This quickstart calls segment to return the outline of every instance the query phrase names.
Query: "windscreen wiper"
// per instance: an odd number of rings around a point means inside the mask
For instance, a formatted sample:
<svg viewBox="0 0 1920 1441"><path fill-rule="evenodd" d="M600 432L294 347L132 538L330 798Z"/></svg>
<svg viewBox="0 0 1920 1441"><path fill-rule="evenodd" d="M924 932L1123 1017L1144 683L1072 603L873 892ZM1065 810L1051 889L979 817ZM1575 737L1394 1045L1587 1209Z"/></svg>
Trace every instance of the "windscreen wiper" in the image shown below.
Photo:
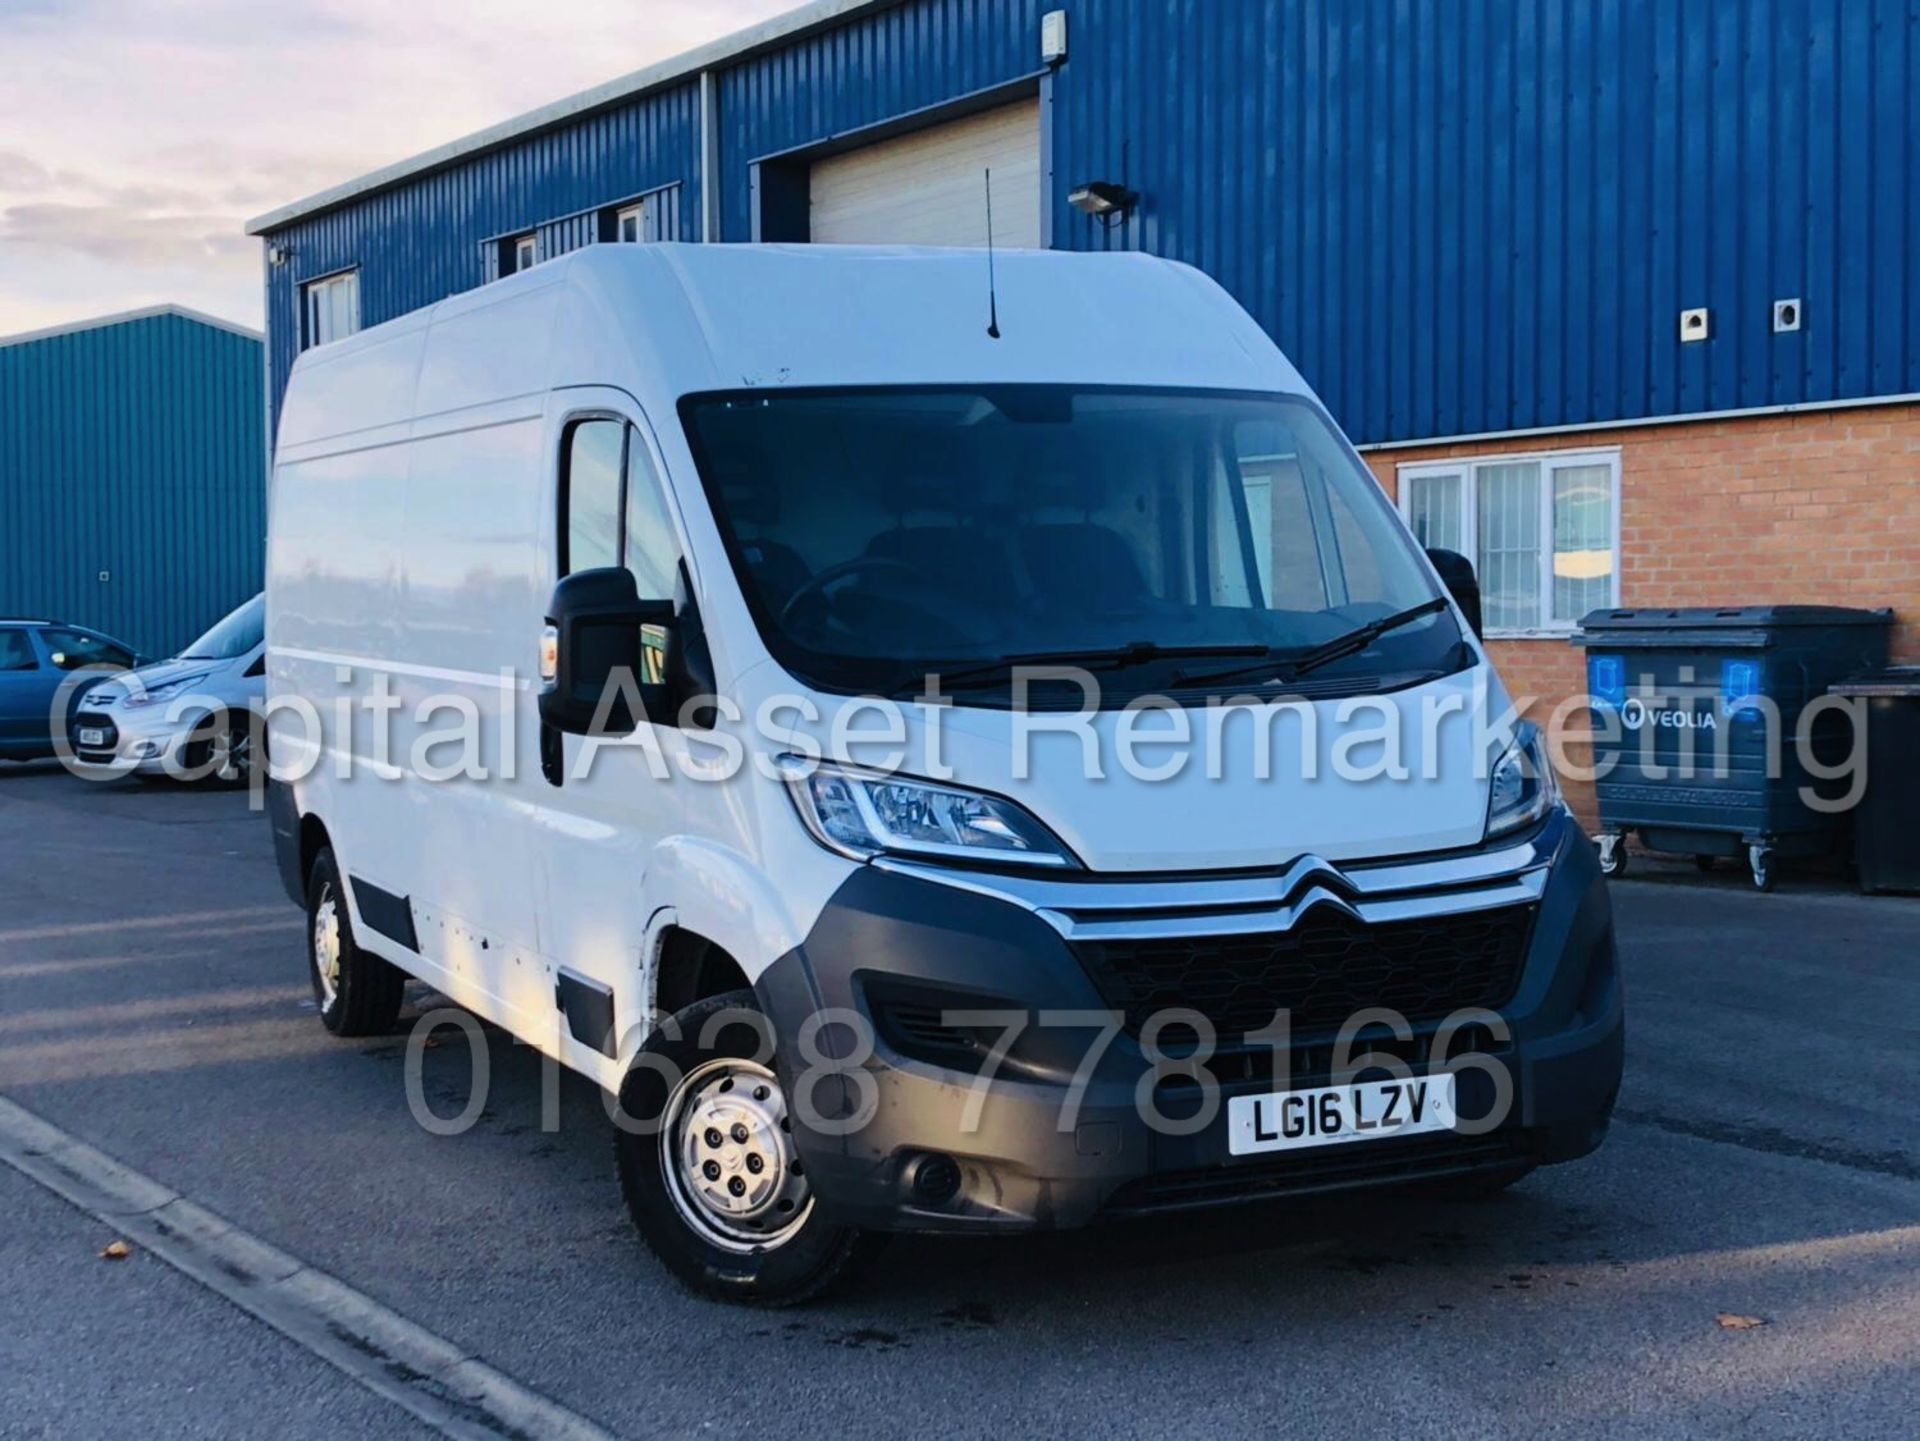
<svg viewBox="0 0 1920 1441"><path fill-rule="evenodd" d="M1269 647L1255 643L1186 645L1165 645L1149 640L1137 640L1118 647L1021 653L944 672L934 663L918 668L911 679L917 681L929 673L937 676L943 689L979 682L1023 666L1073 666L1090 671L1114 670L1171 657L1198 658L1268 655Z"/></svg>
<svg viewBox="0 0 1920 1441"><path fill-rule="evenodd" d="M1445 597L1435 597L1427 601L1370 622L1291 657L1204 674L1183 671L1174 678L1175 684L1210 684L1270 673L1271 666L1278 663L1283 673L1272 677L1290 682L1336 661L1364 651L1383 635L1448 608L1449 603Z"/></svg>

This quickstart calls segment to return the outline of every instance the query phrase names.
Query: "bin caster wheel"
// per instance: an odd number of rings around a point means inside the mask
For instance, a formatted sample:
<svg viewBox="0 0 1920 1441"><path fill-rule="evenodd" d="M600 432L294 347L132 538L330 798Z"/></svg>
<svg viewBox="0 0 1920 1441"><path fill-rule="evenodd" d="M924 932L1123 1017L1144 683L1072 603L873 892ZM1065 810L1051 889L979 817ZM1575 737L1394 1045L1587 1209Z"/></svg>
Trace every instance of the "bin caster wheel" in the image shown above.
<svg viewBox="0 0 1920 1441"><path fill-rule="evenodd" d="M1603 876L1614 878L1626 874L1628 861L1624 835L1614 834L1602 834L1597 840L1599 855L1599 866Z"/></svg>
<svg viewBox="0 0 1920 1441"><path fill-rule="evenodd" d="M1709 873L1714 869L1715 857L1711 855L1701 854L1696 854L1693 858L1696 869L1702 873Z"/></svg>
<svg viewBox="0 0 1920 1441"><path fill-rule="evenodd" d="M1762 846L1751 846L1749 850L1749 860L1753 883L1756 889L1763 893L1771 892L1774 888L1773 854L1770 848Z"/></svg>

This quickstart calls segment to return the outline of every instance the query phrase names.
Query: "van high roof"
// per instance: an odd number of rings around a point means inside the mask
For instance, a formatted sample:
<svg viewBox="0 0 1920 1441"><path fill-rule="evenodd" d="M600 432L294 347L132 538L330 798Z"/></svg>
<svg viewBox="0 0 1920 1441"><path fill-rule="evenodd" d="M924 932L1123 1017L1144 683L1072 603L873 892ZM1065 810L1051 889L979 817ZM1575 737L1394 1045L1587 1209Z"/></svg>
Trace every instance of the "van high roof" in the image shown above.
<svg viewBox="0 0 1920 1441"><path fill-rule="evenodd" d="M332 435L344 410L358 414L361 429L542 392L561 385L612 384L629 390L651 410L691 393L720 390L924 384L1052 383L1305 392L1300 374L1219 286L1191 267L1138 254L1001 251L993 259L1000 337L988 334L990 267L986 250L806 245L602 244L582 249L300 356L282 425L282 446Z"/></svg>

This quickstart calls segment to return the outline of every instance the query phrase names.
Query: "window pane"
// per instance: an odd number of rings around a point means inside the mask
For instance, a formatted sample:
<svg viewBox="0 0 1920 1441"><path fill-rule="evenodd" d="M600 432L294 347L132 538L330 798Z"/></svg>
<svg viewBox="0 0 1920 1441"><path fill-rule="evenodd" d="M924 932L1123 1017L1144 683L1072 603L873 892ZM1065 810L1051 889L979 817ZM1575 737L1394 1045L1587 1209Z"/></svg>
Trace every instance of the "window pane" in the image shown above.
<svg viewBox="0 0 1920 1441"><path fill-rule="evenodd" d="M704 483L764 635L784 662L861 687L887 684L907 666L985 660L1033 650L1098 651L1148 639L1164 646L1312 647L1374 617L1433 597L1434 585L1375 482L1314 408L1303 401L1012 385L927 391L878 388L799 396L755 393L701 399L689 418ZM1423 667L1451 655L1452 622L1445 617L1407 628L1351 662L1349 673ZM1147 666L1126 677L1159 686L1169 678ZM823 596L800 590L820 575L832 582Z"/></svg>
<svg viewBox="0 0 1920 1441"><path fill-rule="evenodd" d="M619 517L623 424L613 420L595 420L578 423L571 433L568 455L566 506L567 544L562 573L619 565L620 561Z"/></svg>
<svg viewBox="0 0 1920 1441"><path fill-rule="evenodd" d="M1558 621L1577 621L1589 611L1614 604L1613 517L1612 465L1604 464L1559 466L1553 470L1553 618Z"/></svg>
<svg viewBox="0 0 1920 1441"><path fill-rule="evenodd" d="M1540 626L1541 553L1540 520L1540 466L1538 462L1484 464L1476 469L1478 512L1478 554L1485 623L1489 629L1532 629Z"/></svg>
<svg viewBox="0 0 1920 1441"><path fill-rule="evenodd" d="M1409 525L1422 548L1451 550L1469 556L1465 535L1464 496L1464 476L1456 474L1414 476L1406 479Z"/></svg>
<svg viewBox="0 0 1920 1441"><path fill-rule="evenodd" d="M359 328L358 272L349 272L342 275L310 283L305 288L304 297L306 344L310 346L325 344L355 333Z"/></svg>
<svg viewBox="0 0 1920 1441"><path fill-rule="evenodd" d="M671 599L674 594L679 551L663 496L661 483L643 441L635 434L629 448L627 538L627 565L634 573L640 597L650 600Z"/></svg>
<svg viewBox="0 0 1920 1441"><path fill-rule="evenodd" d="M126 665L131 658L120 647L95 637L67 629L49 629L41 633L54 665L64 671L72 671L88 665Z"/></svg>
<svg viewBox="0 0 1920 1441"><path fill-rule="evenodd" d="M1249 511L1256 539L1256 551L1262 563L1262 579L1268 606L1278 610L1322 611L1332 603L1327 587L1325 567L1315 537L1305 477L1297 460L1290 457L1274 460L1265 474L1260 517L1254 514L1255 478L1246 461L1242 468L1249 470Z"/></svg>
<svg viewBox="0 0 1920 1441"><path fill-rule="evenodd" d="M38 669L38 662L32 643L24 631L16 629L0 630L0 671L21 671Z"/></svg>
<svg viewBox="0 0 1920 1441"><path fill-rule="evenodd" d="M1357 511L1352 497L1374 498L1361 488L1372 481L1358 477L1349 485L1328 484L1327 470L1339 462L1313 427L1262 423L1235 426L1233 443L1238 454L1237 475L1244 498L1246 536L1232 507L1219 507L1214 520L1216 578L1210 599L1217 606L1247 606L1245 581L1223 588L1221 577L1236 580L1244 574L1243 549L1251 549L1264 605L1275 611L1323 612L1335 606L1376 604L1406 583L1401 571L1407 560L1404 543L1383 547L1376 505ZM1324 498L1323 523L1317 526L1309 494Z"/></svg>

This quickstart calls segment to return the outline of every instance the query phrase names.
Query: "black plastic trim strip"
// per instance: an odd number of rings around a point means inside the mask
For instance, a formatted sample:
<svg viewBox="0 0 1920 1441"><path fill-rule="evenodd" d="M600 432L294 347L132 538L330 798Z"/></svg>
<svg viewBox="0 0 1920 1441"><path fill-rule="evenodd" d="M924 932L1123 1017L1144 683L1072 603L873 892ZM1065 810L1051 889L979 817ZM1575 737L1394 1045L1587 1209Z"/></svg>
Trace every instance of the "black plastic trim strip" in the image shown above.
<svg viewBox="0 0 1920 1441"><path fill-rule="evenodd" d="M360 916L371 930L417 954L420 949L411 909L410 897L396 895L354 875L351 879L354 900Z"/></svg>
<svg viewBox="0 0 1920 1441"><path fill-rule="evenodd" d="M611 988L562 967L557 976L555 991L556 1006L564 1013L570 1033L575 1040L609 1058L616 1058L618 1053L615 1031L614 992Z"/></svg>

